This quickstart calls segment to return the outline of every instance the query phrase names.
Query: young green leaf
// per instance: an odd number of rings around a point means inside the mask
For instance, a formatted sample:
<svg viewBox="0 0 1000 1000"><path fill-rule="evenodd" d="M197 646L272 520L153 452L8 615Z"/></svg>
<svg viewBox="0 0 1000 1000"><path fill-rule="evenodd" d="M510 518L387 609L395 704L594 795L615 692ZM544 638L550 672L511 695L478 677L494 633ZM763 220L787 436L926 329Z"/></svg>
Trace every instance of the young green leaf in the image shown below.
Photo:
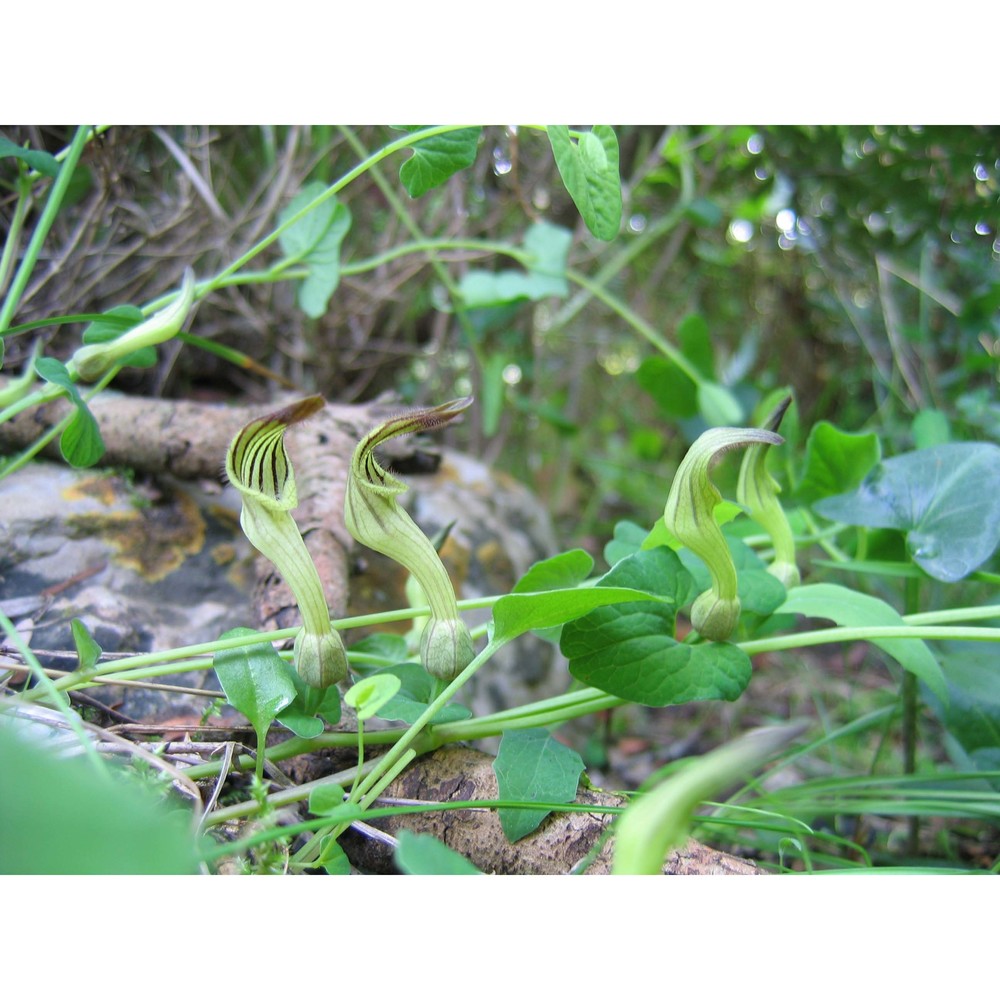
<svg viewBox="0 0 1000 1000"><path fill-rule="evenodd" d="M255 643L251 645L218 651L213 657L213 667L230 704L245 716L259 734L265 733L279 712L295 699L295 688L287 674L282 659L269 644ZM223 639L256 634L250 628L234 628L221 635Z"/></svg>
<svg viewBox="0 0 1000 1000"><path fill-rule="evenodd" d="M329 301L339 284L341 245L351 226L352 218L347 206L330 197L310 211L279 236L279 242L288 260L307 267L308 273L299 286L297 299L300 307L310 318L317 319L326 312ZM284 221L292 217L327 189L321 182L313 182L306 185L282 212L279 221Z"/></svg>
<svg viewBox="0 0 1000 1000"><path fill-rule="evenodd" d="M524 729L504 732L493 768L498 784L499 798L513 801L569 803L575 799L580 776L585 765L577 752L553 739L545 729ZM499 817L505 836L512 843L532 833L550 813L548 809L529 810L500 808Z"/></svg>
<svg viewBox="0 0 1000 1000"><path fill-rule="evenodd" d="M312 739L321 734L325 728L324 721L334 727L341 719L341 700L340 693L336 685L332 685L319 692L320 700L318 705L314 705L318 690L311 687L301 678L292 664L282 659L282 665L296 692L295 699L278 713L276 721L301 738Z"/></svg>
<svg viewBox="0 0 1000 1000"><path fill-rule="evenodd" d="M691 645L680 644L673 638L677 609L690 601L697 591L694 582L675 553L661 546L624 558L601 580L595 590L630 584L661 596L661 601L633 600L595 610L564 626L560 648L570 661L570 673L579 680L623 699L654 706L717 698L733 700L741 694L750 680L750 659L736 647L727 644Z"/></svg>
<svg viewBox="0 0 1000 1000"><path fill-rule="evenodd" d="M584 549L574 549L535 563L529 569L515 584L510 593L531 593L576 587L588 578L594 566L594 559Z"/></svg>
<svg viewBox="0 0 1000 1000"><path fill-rule="evenodd" d="M330 843L331 835L321 838L321 847L322 867L327 875L338 876L350 875L352 871L349 858L339 843Z"/></svg>
<svg viewBox="0 0 1000 1000"><path fill-rule="evenodd" d="M500 598L493 607L493 641L500 643L509 641L527 632L563 625L597 608L626 601L656 600L654 595L635 589L609 586L579 589L563 589L538 593L513 593Z"/></svg>
<svg viewBox="0 0 1000 1000"><path fill-rule="evenodd" d="M394 861L400 872L409 875L479 875L484 874L466 858L429 834L416 834L411 831L404 829L399 831L398 840Z"/></svg>
<svg viewBox="0 0 1000 1000"><path fill-rule="evenodd" d="M417 198L443 183L455 173L471 165L476 159L481 127L470 127L434 136L417 142L412 148L412 154L400 167L400 179L410 196Z"/></svg>
<svg viewBox="0 0 1000 1000"><path fill-rule="evenodd" d="M618 141L612 128L598 125L590 132L582 135L577 142L572 141L567 126L548 126L548 134L558 170L565 186L587 226L596 237L605 241L613 241L617 236L621 225L622 207Z"/></svg>
<svg viewBox="0 0 1000 1000"><path fill-rule="evenodd" d="M332 812L343 807L346 795L345 790L340 784L324 782L311 789L308 799L308 809L311 814L321 816Z"/></svg>
<svg viewBox="0 0 1000 1000"><path fill-rule="evenodd" d="M700 313L691 313L684 317L676 328L676 337L683 354L706 379L716 378L714 349L707 322Z"/></svg>
<svg viewBox="0 0 1000 1000"><path fill-rule="evenodd" d="M725 643L690 645L679 643L672 637L674 617L663 605L643 602L617 605L597 611L564 627L560 648L569 661L570 674L580 682L626 700L655 707L701 700L719 699L733 701L743 693L751 677L751 661L738 647Z"/></svg>
<svg viewBox="0 0 1000 1000"><path fill-rule="evenodd" d="M917 413L912 422L912 431L915 449L919 450L932 447L949 442L951 437L949 422L946 414L937 409L924 409Z"/></svg>
<svg viewBox="0 0 1000 1000"><path fill-rule="evenodd" d="M74 467L80 468L93 466L104 454L105 446L97 423L74 383L66 366L55 358L37 358L34 365L36 373L45 381L61 387L77 410L60 436L60 450L65 460Z"/></svg>
<svg viewBox="0 0 1000 1000"><path fill-rule="evenodd" d="M71 622L71 630L78 657L78 670L85 672L90 670L95 666L103 652L102 648L92 636L84 623L79 618L74 618Z"/></svg>
<svg viewBox="0 0 1000 1000"><path fill-rule="evenodd" d="M390 675L400 680L399 692L377 710L378 717L388 721L400 721L410 724L416 722L436 696L436 686L433 679L418 663L401 663L381 670L374 676ZM428 724L435 725L465 720L473 714L469 709L455 701L442 706Z"/></svg>
<svg viewBox="0 0 1000 1000"><path fill-rule="evenodd" d="M843 523L896 529L906 533L907 546L913 560L932 577L949 583L961 580L989 558L1000 541L1000 447L983 441L946 444L889 458L872 470L855 492L829 497L814 506L823 516Z"/></svg>
<svg viewBox="0 0 1000 1000"><path fill-rule="evenodd" d="M525 301L537 301L553 296L564 297L569 293L566 271L572 236L570 231L542 220L530 227L524 239L524 249L534 256L526 272L510 269L495 271L472 269L465 272L459 283L459 289L466 306L471 309L490 308Z"/></svg>
<svg viewBox="0 0 1000 1000"><path fill-rule="evenodd" d="M364 675L384 667L406 662L410 656L407 642L403 636L390 633L376 633L365 637L349 647L350 652L358 655L352 656L352 672L356 675ZM361 662L362 656L370 662Z"/></svg>
<svg viewBox="0 0 1000 1000"><path fill-rule="evenodd" d="M699 411L698 405L697 384L671 360L658 354L644 359L637 370L635 377L638 384L656 403L667 418L682 419L694 417Z"/></svg>
<svg viewBox="0 0 1000 1000"><path fill-rule="evenodd" d="M718 428L739 424L744 416L743 408L730 389L712 380L703 380L697 385L696 394L698 410L708 426Z"/></svg>
<svg viewBox="0 0 1000 1000"><path fill-rule="evenodd" d="M614 525L612 539L606 543L603 553L605 559L612 567L622 560L637 553L643 548L643 544L649 533L648 529L628 520L621 520Z"/></svg>
<svg viewBox="0 0 1000 1000"><path fill-rule="evenodd" d="M344 695L344 702L356 710L357 719L363 722L373 716L398 693L401 686L400 679L392 674L380 672L364 678L355 683Z"/></svg>
<svg viewBox="0 0 1000 1000"><path fill-rule="evenodd" d="M105 448L96 419L81 399L76 411L60 437L60 450L65 460L74 468L90 468L104 455Z"/></svg>
<svg viewBox="0 0 1000 1000"><path fill-rule="evenodd" d="M49 153L19 146L4 136L0 136L0 158L12 158L23 161L30 168L45 176L56 178L60 170L60 163Z"/></svg>
<svg viewBox="0 0 1000 1000"><path fill-rule="evenodd" d="M793 613L830 620L841 626L861 627L874 626L902 626L904 621L891 606L876 597L834 584L812 584L792 590L787 599L779 609L779 613ZM947 702L946 684L941 668L930 649L921 639L874 639L873 643L890 655L906 669L921 679L941 702Z"/></svg>
<svg viewBox="0 0 1000 1000"><path fill-rule="evenodd" d="M805 470L796 491L796 499L808 503L836 494L842 494L856 487L878 461L881 453L879 441L875 434L856 434L843 431L827 421L820 421L811 429L806 446Z"/></svg>

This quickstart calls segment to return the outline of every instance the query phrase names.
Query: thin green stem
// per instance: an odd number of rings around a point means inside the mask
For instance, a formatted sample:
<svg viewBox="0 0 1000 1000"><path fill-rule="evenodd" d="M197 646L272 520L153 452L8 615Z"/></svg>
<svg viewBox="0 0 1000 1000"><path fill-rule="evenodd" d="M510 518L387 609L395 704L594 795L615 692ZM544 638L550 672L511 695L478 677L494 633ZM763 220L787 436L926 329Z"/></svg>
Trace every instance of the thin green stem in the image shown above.
<svg viewBox="0 0 1000 1000"><path fill-rule="evenodd" d="M293 859L294 863L305 866L315 859L316 865L322 865L328 857L333 845L350 824L349 822L322 828L303 846ZM352 797L349 804L356 805L363 810L367 809L372 801L416 758L417 752L411 747L384 773L367 794L359 800L354 799L357 783L352 791ZM324 851L323 847L324 841L328 846Z"/></svg>
<svg viewBox="0 0 1000 1000"><path fill-rule="evenodd" d="M432 255L451 250L466 250L475 251L484 255L500 255L509 257L529 268L533 262L533 256L524 250L505 243L468 239L418 239L413 242L398 245L383 253L347 264L341 268L341 275L358 275L375 269L394 260L417 253Z"/></svg>
<svg viewBox="0 0 1000 1000"><path fill-rule="evenodd" d="M529 803L511 800L463 800L461 801L437 802L413 806L393 806L365 811L344 809L344 822L348 823L365 818L376 819L443 811L497 809L503 808L518 809L536 809L541 808L560 813L601 813L609 815L620 815L625 807L574 803ZM202 855L205 862L212 863L234 854L239 854L260 844L279 838L293 837L301 833L317 830L329 824L329 820L321 817L316 819L281 827L258 831L242 840L206 848Z"/></svg>
<svg viewBox="0 0 1000 1000"><path fill-rule="evenodd" d="M53 384L44 384L44 385L6 407L0 413L0 423L4 423L26 410L37 405L42 405L57 399L64 394L64 390Z"/></svg>
<svg viewBox="0 0 1000 1000"><path fill-rule="evenodd" d="M916 768L917 729L918 715L918 691L917 676L911 671L905 670L901 682L903 758L903 770L906 775L914 775ZM908 578L905 582L905 609L908 614L915 614L920 606L920 596L921 582L919 578ZM911 816L907 823L907 852L911 857L916 854L919 842L919 817Z"/></svg>
<svg viewBox="0 0 1000 1000"><path fill-rule="evenodd" d="M749 655L832 643L894 639L953 640L1000 642L1000 628L963 627L959 626L918 626L901 625L891 626L837 627L743 642L737 645Z"/></svg>
<svg viewBox="0 0 1000 1000"><path fill-rule="evenodd" d="M255 728L257 744L255 758L255 774L258 782L262 784L264 779L264 767L266 756L266 748L267 726L262 729Z"/></svg>
<svg viewBox="0 0 1000 1000"><path fill-rule="evenodd" d="M904 621L909 625L940 625L952 622L969 621L984 619L1000 618L1000 605L988 605L984 606L957 608L903 615Z"/></svg>
<svg viewBox="0 0 1000 1000"><path fill-rule="evenodd" d="M495 737L508 730L531 728L549 728L573 719L626 704L625 700L594 688L586 688L558 697L482 717L434 726L435 736L442 744Z"/></svg>
<svg viewBox="0 0 1000 1000"><path fill-rule="evenodd" d="M354 780L348 797L351 802L356 801L355 794L360 779L362 767L364 763L364 723L362 718L358 717L357 726L358 724L357 737L358 763Z"/></svg>
<svg viewBox="0 0 1000 1000"><path fill-rule="evenodd" d="M61 434L76 415L75 407L37 439L18 456L2 467L0 478L8 476L25 466L53 440ZM110 383L120 370L119 365L108 371L83 397L88 402ZM5 416L11 410L17 411L24 408L15 403L0 415L0 423L9 418ZM49 396L54 400L65 393L57 386L52 386L53 391ZM32 397L44 394L44 390L38 394L32 394Z"/></svg>
<svg viewBox="0 0 1000 1000"><path fill-rule="evenodd" d="M677 366L696 386L704 383L704 377L680 351L668 342L647 322L617 298L586 276L572 269L567 269L567 277L606 305Z"/></svg>
<svg viewBox="0 0 1000 1000"><path fill-rule="evenodd" d="M466 307L457 285L448 270L440 260L435 252L427 252L427 259L438 278L447 291L453 304L455 315L465 337L466 343L475 358L478 370L483 371L485 367L485 360L468 316ZM381 172L373 164L371 172L373 179L403 225L417 242L427 242L427 238L405 207L393 186L386 182ZM358 155L365 156L367 151L352 130L342 126L339 130Z"/></svg>
<svg viewBox="0 0 1000 1000"><path fill-rule="evenodd" d="M407 135L391 142L366 158L307 204L299 211L287 219L208 282L208 291L222 287L222 283L237 272L280 238L282 234L315 209L341 191L349 184L383 160L397 152L411 147L424 139L459 129L464 126L447 125L430 127Z"/></svg>
<svg viewBox="0 0 1000 1000"><path fill-rule="evenodd" d="M378 762L375 768L359 786L356 793L360 796L364 796L386 771L390 769L419 735L437 713L474 675L478 669L494 655L503 644L491 641L484 648L454 680L434 699L400 739Z"/></svg>
<svg viewBox="0 0 1000 1000"><path fill-rule="evenodd" d="M0 626L6 634L8 639L21 655L36 679L39 691L48 699L52 706L62 715L71 731L76 735L88 759L102 777L106 776L106 771L98 753L77 715L70 706L67 697L56 690L56 686L46 674L35 655L6 614L0 609Z"/></svg>
<svg viewBox="0 0 1000 1000"><path fill-rule="evenodd" d="M19 174L17 185L18 191L14 213L4 244L2 255L0 255L0 295L2 295L7 286L17 249L20 241L23 224L31 203L31 190L32 184L26 171Z"/></svg>
<svg viewBox="0 0 1000 1000"><path fill-rule="evenodd" d="M91 129L81 125L77 130L58 175L50 191L45 207L37 224L0 310L0 334L8 328L33 271L45 240L58 214L79 158L91 134Z"/></svg>
<svg viewBox="0 0 1000 1000"><path fill-rule="evenodd" d="M298 626L284 629L181 647L112 660L98 665L88 675L88 684L82 685L74 675L66 675L54 683L58 690L68 690L84 686L92 686L97 677L105 683L122 680L136 680L165 675L183 670L209 669L212 665L211 656L218 651L248 645L278 642L294 638L299 630ZM352 617L332 621L332 626L339 631L409 620L429 616L429 607L417 607ZM487 597L458 601L459 610L471 610L492 607L503 594ZM31 701L33 693L29 692L22 696Z"/></svg>

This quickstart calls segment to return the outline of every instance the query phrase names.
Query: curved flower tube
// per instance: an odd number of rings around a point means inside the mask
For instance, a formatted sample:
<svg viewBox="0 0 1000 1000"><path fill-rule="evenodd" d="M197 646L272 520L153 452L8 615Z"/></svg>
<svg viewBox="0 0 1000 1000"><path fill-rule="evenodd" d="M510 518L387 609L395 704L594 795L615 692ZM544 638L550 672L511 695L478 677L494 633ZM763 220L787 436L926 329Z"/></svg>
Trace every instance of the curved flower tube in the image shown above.
<svg viewBox="0 0 1000 1000"><path fill-rule="evenodd" d="M421 634L420 649L422 664L431 675L442 680L451 680L471 661L475 653L469 629L459 617L454 587L432 543L394 498L406 490L406 485L382 468L373 455L376 447L397 436L436 429L446 424L470 405L473 398L465 397L431 408L418 410L392 418L373 430L358 444L352 460L345 498L345 523L350 534L359 542L401 564L418 583L431 610L431 615Z"/></svg>
<svg viewBox="0 0 1000 1000"><path fill-rule="evenodd" d="M747 508L753 520L766 530L772 541L775 556L767 571L778 578L787 589L797 586L801 579L796 562L796 550L791 528L778 496L781 491L779 485L766 469L767 445L753 445L748 448L741 465L737 488L737 501ZM776 432L793 398L788 395L769 416L764 425L765 429Z"/></svg>
<svg viewBox="0 0 1000 1000"><path fill-rule="evenodd" d="M727 640L736 627L741 608L737 592L737 573L726 540L713 515L714 508L723 498L708 476L712 465L723 452L751 444L779 444L784 441L779 435L764 429L716 428L703 433L691 447L680 464L671 486L665 506L664 518L666 526L673 535L705 563L712 577L712 586L695 600L691 614L692 625L703 637L717 641Z"/></svg>
<svg viewBox="0 0 1000 1000"><path fill-rule="evenodd" d="M235 436L227 452L226 473L242 496L241 526L253 545L273 563L293 591L304 623L296 637L293 654L299 676L311 687L323 689L347 678L348 662L342 639L332 626L319 575L290 512L299 504L293 471L284 446L284 434L288 427L316 413L325 403L320 396L311 396L249 423Z"/></svg>

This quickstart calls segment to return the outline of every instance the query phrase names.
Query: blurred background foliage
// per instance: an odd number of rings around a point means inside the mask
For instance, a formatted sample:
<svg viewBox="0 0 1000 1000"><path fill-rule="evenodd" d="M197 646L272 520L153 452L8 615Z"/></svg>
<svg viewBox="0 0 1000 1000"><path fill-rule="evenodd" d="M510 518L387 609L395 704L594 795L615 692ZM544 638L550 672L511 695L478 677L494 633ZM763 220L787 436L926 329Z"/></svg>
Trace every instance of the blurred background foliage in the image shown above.
<svg viewBox="0 0 1000 1000"><path fill-rule="evenodd" d="M392 161L352 182L342 196L354 219L342 246L341 282L324 315L312 320L297 307L295 282L247 284L220 290L199 307L191 331L243 351L296 388L348 403L391 391L418 405L474 392L480 407L452 439L531 485L548 504L569 543L590 540L597 551L620 516L655 517L683 448L707 425L690 381L593 289L611 295L682 351L691 364L730 389L749 419L755 405L773 389L793 388L804 429L824 418L849 431L878 430L886 455L913 447L913 418L927 409L942 414L953 438L1000 439L997 375L1000 352L1000 129L993 127L687 127L619 126L624 212L620 237L607 244L588 233L557 175L546 134L527 128L487 127L474 165L417 200L405 195ZM330 183L397 134L385 127L110 127L87 151L70 207L60 215L17 321L149 301L177 286L186 265L205 275L223 268L270 231L291 199L310 181ZM591 284L569 281L564 294L523 294L458 314L456 292L471 271L521 271L508 255L461 245L473 239L520 249L533 224L543 221L571 232L567 267ZM265 400L279 384L198 349L173 343L153 369L128 372L116 383L127 390L170 397ZM68 141L70 129L10 127L5 136L54 153ZM79 339L79 326L47 332L49 353L66 357ZM393 255L393 248L422 239L454 241L431 262L425 251ZM5 160L0 171L0 226L8 226L15 201ZM29 355L30 337L8 342L7 372Z"/></svg>

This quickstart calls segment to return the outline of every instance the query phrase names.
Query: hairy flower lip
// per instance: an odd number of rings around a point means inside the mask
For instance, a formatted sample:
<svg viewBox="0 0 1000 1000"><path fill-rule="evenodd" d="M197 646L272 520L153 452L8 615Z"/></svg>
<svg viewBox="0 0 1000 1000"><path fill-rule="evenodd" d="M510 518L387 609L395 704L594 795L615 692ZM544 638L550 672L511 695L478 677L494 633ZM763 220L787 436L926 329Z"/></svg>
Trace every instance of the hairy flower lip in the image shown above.
<svg viewBox="0 0 1000 1000"><path fill-rule="evenodd" d="M391 417L369 432L361 441L355 450L352 462L352 471L362 477L372 489L381 494L396 495L406 491L406 484L396 478L379 464L374 454L374 449L396 437L414 433L426 433L443 427L471 405L474 397L468 396L455 399L435 407L401 413Z"/></svg>
<svg viewBox="0 0 1000 1000"><path fill-rule="evenodd" d="M463 621L457 617L450 619L432 618L427 622L421 634L420 644L421 660L428 672L436 678L446 681L452 681L472 659L474 655L474 649L470 631Z"/></svg>
<svg viewBox="0 0 1000 1000"><path fill-rule="evenodd" d="M272 509L293 510L298 502L294 477L284 444L284 433L288 427L308 419L325 406L325 400L318 394L291 403L283 408L249 422L235 435L227 452L225 469L227 478L245 496L249 494Z"/></svg>

